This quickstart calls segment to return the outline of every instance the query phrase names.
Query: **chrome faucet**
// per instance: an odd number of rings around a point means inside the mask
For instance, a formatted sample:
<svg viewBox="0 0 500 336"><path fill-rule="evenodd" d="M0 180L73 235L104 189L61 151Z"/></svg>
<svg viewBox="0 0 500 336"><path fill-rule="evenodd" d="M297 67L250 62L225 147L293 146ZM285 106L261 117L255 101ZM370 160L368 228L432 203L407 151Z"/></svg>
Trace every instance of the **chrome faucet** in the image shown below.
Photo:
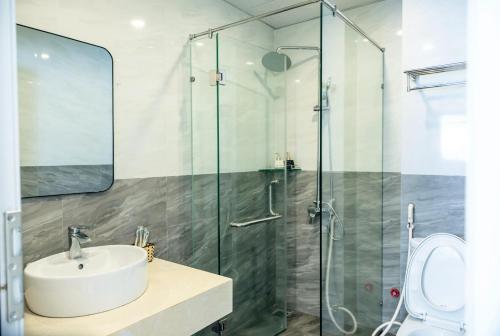
<svg viewBox="0 0 500 336"><path fill-rule="evenodd" d="M69 259L74 259L82 257L81 248L81 244L86 243L92 241L86 234L81 231L87 228L85 227L69 226L68 230L69 252L68 253Z"/></svg>

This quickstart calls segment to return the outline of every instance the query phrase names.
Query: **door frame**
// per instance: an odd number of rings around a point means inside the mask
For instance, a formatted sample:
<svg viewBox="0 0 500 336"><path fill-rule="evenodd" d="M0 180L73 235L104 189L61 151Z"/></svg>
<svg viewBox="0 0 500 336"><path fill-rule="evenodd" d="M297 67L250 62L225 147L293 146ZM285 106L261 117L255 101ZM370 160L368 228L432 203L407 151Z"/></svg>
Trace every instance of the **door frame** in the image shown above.
<svg viewBox="0 0 500 336"><path fill-rule="evenodd" d="M24 332L23 314L24 310L23 287L23 271L20 217L21 202L20 197L19 129L18 124L17 93L17 65L15 7L15 0L0 0L0 60L0 124L0 335L21 336ZM6 264L10 265L9 270Z"/></svg>

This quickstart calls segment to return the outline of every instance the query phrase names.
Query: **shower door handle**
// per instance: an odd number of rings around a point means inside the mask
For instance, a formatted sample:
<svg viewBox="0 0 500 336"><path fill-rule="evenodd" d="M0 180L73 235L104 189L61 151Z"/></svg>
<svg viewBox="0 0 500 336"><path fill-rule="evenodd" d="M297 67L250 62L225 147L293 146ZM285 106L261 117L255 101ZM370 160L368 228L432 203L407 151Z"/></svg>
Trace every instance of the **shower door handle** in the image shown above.
<svg viewBox="0 0 500 336"><path fill-rule="evenodd" d="M268 186L268 203L270 216L268 217L258 219L245 222L231 222L230 225L232 227L244 227L256 224L265 222L272 221L282 218L282 215L281 215L273 210L273 185L278 184L279 180L276 179L271 181Z"/></svg>
<svg viewBox="0 0 500 336"><path fill-rule="evenodd" d="M275 212L273 209L273 185L279 183L279 180L272 180L269 185L268 190L269 209L269 212L271 216L279 216L279 213Z"/></svg>
<svg viewBox="0 0 500 336"><path fill-rule="evenodd" d="M230 226L233 227L237 227L237 228L249 226L256 224L265 222L272 221L282 218L281 214L276 216L269 217L253 220L245 222L234 222L230 223Z"/></svg>

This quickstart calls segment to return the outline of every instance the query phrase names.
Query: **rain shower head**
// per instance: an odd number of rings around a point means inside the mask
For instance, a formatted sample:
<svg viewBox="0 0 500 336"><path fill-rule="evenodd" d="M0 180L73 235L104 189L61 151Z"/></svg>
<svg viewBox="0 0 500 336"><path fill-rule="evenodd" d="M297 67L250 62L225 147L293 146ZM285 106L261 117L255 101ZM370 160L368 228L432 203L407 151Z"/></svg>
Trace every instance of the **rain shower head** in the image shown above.
<svg viewBox="0 0 500 336"><path fill-rule="evenodd" d="M276 72L282 72L287 70L291 67L292 63L290 57L287 55L282 53L282 50L306 50L313 51L319 54L321 48L314 46L280 46L275 51L269 52L263 56L262 61L263 66L269 70Z"/></svg>
<svg viewBox="0 0 500 336"><path fill-rule="evenodd" d="M274 72L283 72L289 69L292 63L290 57L284 54L279 53L275 51L271 51L266 54L262 57L262 65L267 69Z"/></svg>

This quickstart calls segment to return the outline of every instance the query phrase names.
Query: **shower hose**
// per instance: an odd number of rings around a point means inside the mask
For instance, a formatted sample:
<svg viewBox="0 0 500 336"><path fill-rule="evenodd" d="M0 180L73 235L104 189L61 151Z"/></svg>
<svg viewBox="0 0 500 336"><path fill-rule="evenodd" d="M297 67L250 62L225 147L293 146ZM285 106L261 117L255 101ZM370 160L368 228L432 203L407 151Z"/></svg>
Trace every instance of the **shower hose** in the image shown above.
<svg viewBox="0 0 500 336"><path fill-rule="evenodd" d="M329 237L329 242L327 259L326 282L326 305L329 316L331 320L337 329L342 333L346 335L353 335L357 330L357 321L353 313L348 309L344 307L340 306L336 306L332 307L330 300L330 277L332 260L333 242L341 238L336 238L334 233L335 219L338 219L341 225L343 236L343 224L334 209L332 205L326 203L329 209L330 217L330 226L328 235ZM351 319L353 323L353 326L351 330L346 330L342 328L336 320L333 314L334 309L342 311L346 313Z"/></svg>
<svg viewBox="0 0 500 336"><path fill-rule="evenodd" d="M402 306L405 296L405 292L406 282L404 279L402 293L401 295L395 311L391 319L387 322L383 323L374 330L371 336L385 336L390 330L394 325L401 326L403 323L396 321L397 316L398 316ZM411 240L413 236L413 225L409 223L408 228L408 247L407 254L406 271L408 267L411 255ZM379 335L378 333L382 330L382 331Z"/></svg>

